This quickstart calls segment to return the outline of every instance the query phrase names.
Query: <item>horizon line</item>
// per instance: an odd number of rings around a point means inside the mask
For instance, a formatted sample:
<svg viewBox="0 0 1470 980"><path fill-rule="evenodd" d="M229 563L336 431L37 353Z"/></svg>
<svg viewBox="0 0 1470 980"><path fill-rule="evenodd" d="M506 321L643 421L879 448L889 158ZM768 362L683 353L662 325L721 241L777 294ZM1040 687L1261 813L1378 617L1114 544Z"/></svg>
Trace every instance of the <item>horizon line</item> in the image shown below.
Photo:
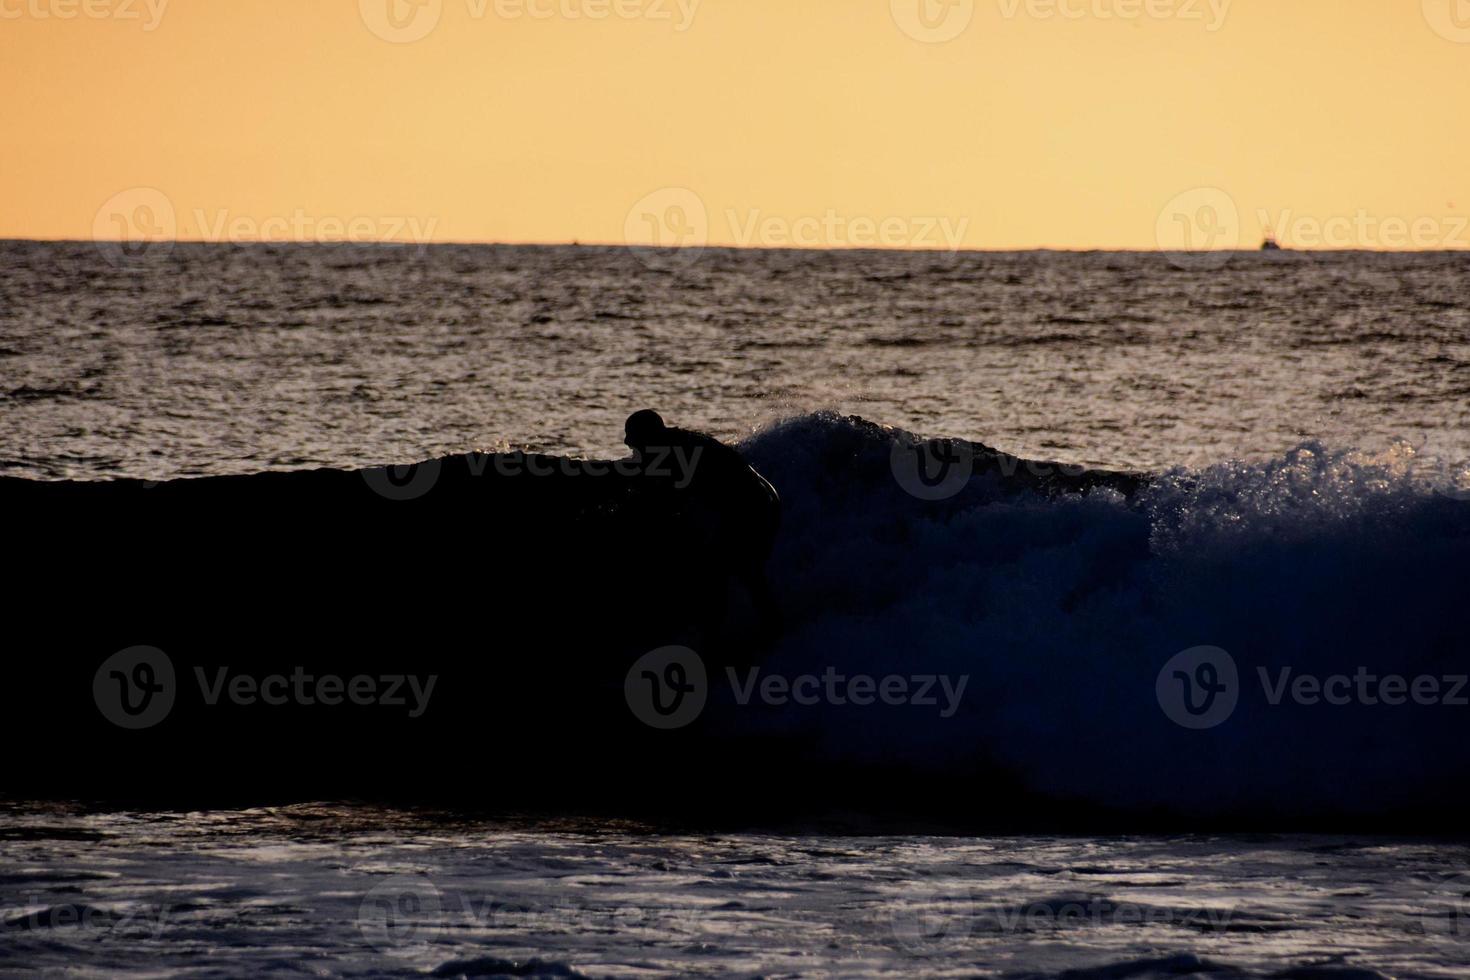
<svg viewBox="0 0 1470 980"><path fill-rule="evenodd" d="M285 240L184 238L131 240L111 238L15 237L0 235L0 244L143 245L292 246L319 247L357 246L425 249L437 247L588 248L660 251L709 250L764 252L880 252L951 255L1031 252L1220 255L1265 252L1257 245L1215 249L1175 249L1128 246L1067 246L1055 245L943 247L863 246L839 245L761 245L708 243L695 245L656 245L621 242L571 240L565 241L445 240L420 242L392 240L308 239ZM1406 254L1470 253L1470 247L1393 248L1296 246L1287 244L1280 247L1280 252Z"/></svg>

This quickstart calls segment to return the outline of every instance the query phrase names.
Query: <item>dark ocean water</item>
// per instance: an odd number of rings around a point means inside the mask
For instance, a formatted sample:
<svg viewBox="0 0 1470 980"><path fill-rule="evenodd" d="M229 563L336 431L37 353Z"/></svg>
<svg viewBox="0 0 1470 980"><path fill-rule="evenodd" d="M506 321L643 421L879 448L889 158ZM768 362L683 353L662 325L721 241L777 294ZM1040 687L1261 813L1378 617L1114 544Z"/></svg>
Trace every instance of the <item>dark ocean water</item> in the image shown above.
<svg viewBox="0 0 1470 980"><path fill-rule="evenodd" d="M84 244L0 244L0 472L48 477L165 476L412 460L440 453L510 446L564 454L620 455L621 421L637 407L655 407L682 424L737 438L782 417L828 408L928 435L971 438L1023 455L1094 465L1156 469L1278 456L1305 440L1332 448L1381 451L1398 439L1457 463L1470 458L1470 254L1239 254L1201 257L1142 254L699 251L684 256L598 248L177 245L132 258Z"/></svg>
<svg viewBox="0 0 1470 980"><path fill-rule="evenodd" d="M1117 838L651 834L630 826L515 826L338 806L305 806L224 813L9 812L0 828L0 975L97 977L872 977L1004 977L1016 980L1252 980L1367 980L1463 977L1470 949L1469 851L1462 845L1317 836Z"/></svg>
<svg viewBox="0 0 1470 980"><path fill-rule="evenodd" d="M1154 681L1175 653L1204 644L1229 650L1247 678L1258 668L1461 674L1470 492L1470 256L802 253L713 251L675 255L604 248L174 247L133 256L88 245L0 243L0 474L44 479L179 476L391 462L490 447L614 457L627 413L654 406L673 421L736 439L782 491L786 509L771 576L788 625L766 663L791 676L832 663L881 676L896 666L970 678L970 694L950 719L891 711L878 723L828 705L802 715L828 760L929 765L955 817L984 812L985 793L943 775L978 751L1024 776L1028 790L1146 812L1370 815L1408 791L1426 794L1464 775L1464 708L1336 712L1274 708L1255 694L1209 734L1186 730L1169 719ZM1334 980L1465 977L1470 964L1470 852L1460 843L1350 837L856 837L826 834L657 835L623 825L511 825L381 809L321 806L199 814L117 813L29 804L0 811L0 973L93 976L981 976L1099 980L1188 976ZM916 500L888 451L911 437L856 429L844 412L925 435L973 438L1024 456L1170 472L1136 498L995 498L983 473L937 506ZM751 734L789 718L746 712Z"/></svg>

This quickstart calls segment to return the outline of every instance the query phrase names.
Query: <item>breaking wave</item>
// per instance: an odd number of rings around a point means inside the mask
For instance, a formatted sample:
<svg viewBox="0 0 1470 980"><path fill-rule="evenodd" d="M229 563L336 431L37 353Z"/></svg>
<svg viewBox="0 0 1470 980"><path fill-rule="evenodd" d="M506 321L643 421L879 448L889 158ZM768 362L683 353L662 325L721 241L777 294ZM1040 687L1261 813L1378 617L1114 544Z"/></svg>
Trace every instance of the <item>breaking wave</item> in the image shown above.
<svg viewBox="0 0 1470 980"><path fill-rule="evenodd" d="M1130 496L1106 487L1075 495L1019 491L981 466L946 500L920 500L894 479L894 455L920 444L914 435L820 413L787 420L753 436L742 448L783 493L786 519L771 569L787 627L762 669L787 675L820 674L829 664L847 673L968 676L966 692L952 718L906 704L881 718L840 705L728 715L733 726L806 727L831 761L890 763L957 775L982 764L1011 771L1025 790L1110 807L1258 817L1394 812L1434 805L1469 775L1462 740L1470 710L1455 679L1470 672L1463 629L1470 555L1470 503L1403 446L1378 457L1304 444L1279 459L1160 474ZM1177 654L1202 646L1225 652L1238 674L1238 704L1218 723L1193 729L1171 721L1159 675ZM1297 698L1282 680L1370 677L1341 704ZM1437 702L1384 703L1382 681L1436 678Z"/></svg>

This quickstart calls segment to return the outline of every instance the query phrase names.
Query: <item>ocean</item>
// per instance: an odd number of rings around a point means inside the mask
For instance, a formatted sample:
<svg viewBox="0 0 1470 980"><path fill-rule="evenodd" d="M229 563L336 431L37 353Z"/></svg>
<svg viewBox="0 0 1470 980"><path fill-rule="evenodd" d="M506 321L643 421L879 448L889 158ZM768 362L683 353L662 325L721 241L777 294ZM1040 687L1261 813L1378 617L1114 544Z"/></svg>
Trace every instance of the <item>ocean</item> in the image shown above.
<svg viewBox="0 0 1470 980"><path fill-rule="evenodd" d="M1470 257L1462 253L1234 253L1219 256L1136 253L968 253L697 250L687 253L587 247L443 246L439 247L152 245L134 257L88 244L0 243L1 473L49 479L150 478L409 461L439 454L511 447L560 454L620 457L623 419L641 407L726 439L743 439L778 420L829 409L930 436L975 439L1015 454L1096 466L1154 470L1276 457L1307 441L1336 450L1384 451L1399 441L1454 464L1470 460Z"/></svg>
<svg viewBox="0 0 1470 980"><path fill-rule="evenodd" d="M0 834L5 920L0 926L0 969L6 976L141 977L992 977L1081 980L1188 977L1210 980L1362 980L1463 977L1470 940L1465 845L1334 836L970 837L654 833L636 826L478 824L448 817L317 805L215 813L8 811Z"/></svg>
<svg viewBox="0 0 1470 980"><path fill-rule="evenodd" d="M16 798L0 806L0 974L151 977L602 976L974 976L1058 980L1186 977L1327 980L1461 977L1470 966L1470 857L1458 814L1433 807L1465 785L1464 712L1447 692L1468 667L1462 627L1470 544L1470 255L1341 253L1208 254L655 251L586 247L146 246L0 243L0 475L32 481L159 480L404 463L483 449L618 459L624 417L639 408L736 443L781 492L785 512L769 575L785 624L761 666L790 678L845 672L965 678L964 695L867 714L833 698L802 713L788 703L744 707L737 684L711 695L706 721L738 741L797 730L805 756L837 771L881 763L926 780L926 808L947 826L867 826L860 814L744 828L513 813L516 786L496 787L497 757L535 732L496 733L464 758L466 780L497 788L497 814L322 800L272 800L208 811L78 803ZM897 462L922 436L974 441L1028 459L1153 474L1145 489L1055 496L999 489L982 467L952 485L917 482ZM1330 704L1289 695L1288 670L1322 679L1361 672L1444 681L1440 702ZM1020 792L1049 802L1043 827L994 834L951 829L1005 811ZM1241 680L1224 718L1194 712L1187 684L1226 664ZM1426 833L1344 833L1388 813L1420 813ZM1159 834L1148 818L1164 811L1220 831ZM970 782L977 755L1015 781ZM852 792L886 804L882 782ZM1176 667L1186 699L1170 702Z"/></svg>

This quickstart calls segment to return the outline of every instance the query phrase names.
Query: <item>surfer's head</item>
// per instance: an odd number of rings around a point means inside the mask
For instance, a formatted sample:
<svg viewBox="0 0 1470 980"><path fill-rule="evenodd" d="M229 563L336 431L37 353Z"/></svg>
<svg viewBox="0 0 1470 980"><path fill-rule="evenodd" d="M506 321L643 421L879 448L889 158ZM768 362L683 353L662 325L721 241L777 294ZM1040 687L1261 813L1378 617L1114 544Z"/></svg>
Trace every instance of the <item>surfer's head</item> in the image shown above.
<svg viewBox="0 0 1470 980"><path fill-rule="evenodd" d="M656 443L662 439L667 430L665 422L657 412L650 410L641 410L630 416L625 425L625 444L635 450L640 450Z"/></svg>

